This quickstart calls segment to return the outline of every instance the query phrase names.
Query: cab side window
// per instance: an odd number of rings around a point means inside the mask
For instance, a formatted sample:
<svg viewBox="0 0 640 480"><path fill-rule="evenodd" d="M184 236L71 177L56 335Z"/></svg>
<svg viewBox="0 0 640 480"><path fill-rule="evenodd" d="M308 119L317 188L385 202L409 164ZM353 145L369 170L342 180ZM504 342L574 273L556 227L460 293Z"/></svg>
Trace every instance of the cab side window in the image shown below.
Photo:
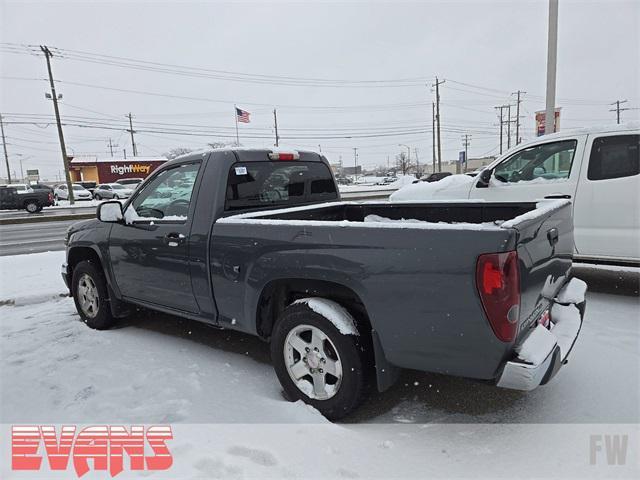
<svg viewBox="0 0 640 480"><path fill-rule="evenodd" d="M522 181L538 180L542 182L546 180L565 180L569 177L577 144L576 140L561 141L532 146L516 153L497 166L494 172L495 179L505 183L516 183Z"/></svg>
<svg viewBox="0 0 640 480"><path fill-rule="evenodd" d="M633 176L640 174L640 158L639 154L640 140L640 135L617 135L611 136L601 137L594 139L590 155L587 177L590 180L601 180Z"/></svg>
<svg viewBox="0 0 640 480"><path fill-rule="evenodd" d="M187 221L189 208L195 183L200 165L199 163L181 165L165 170L160 173L146 185L142 191L135 198L125 213L125 220L129 223L136 221L166 220L171 221Z"/></svg>

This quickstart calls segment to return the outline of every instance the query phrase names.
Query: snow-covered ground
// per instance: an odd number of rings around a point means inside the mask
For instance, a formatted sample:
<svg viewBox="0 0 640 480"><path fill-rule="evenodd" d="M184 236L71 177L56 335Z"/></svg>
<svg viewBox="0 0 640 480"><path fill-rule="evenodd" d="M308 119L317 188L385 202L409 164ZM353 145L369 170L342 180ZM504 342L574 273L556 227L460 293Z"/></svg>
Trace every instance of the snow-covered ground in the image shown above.
<svg viewBox="0 0 640 480"><path fill-rule="evenodd" d="M10 424L171 424L175 438L167 443L175 459L172 470L154 473L154 478L335 478L552 476L580 478L611 475L631 477L638 473L638 420L640 416L640 305L636 291L626 289L623 296L609 293L609 276L599 289L598 272L592 273L596 291L589 292L587 313L582 332L568 364L549 385L528 393L514 392L467 380L410 371L404 372L397 385L383 394L375 394L344 424L330 424L313 409L301 403L286 403L270 363L267 344L239 333L216 330L191 321L151 312L141 313L110 331L93 331L80 322L71 298L55 296L65 291L58 271L64 252L49 253L0 258L0 339L0 423L4 424L0 438L9 438ZM591 466L589 443L594 434L630 434L626 467L608 467L605 461ZM10 473L6 442L0 442L0 478L71 478L70 473L60 472ZM637 271L604 272L609 275L637 275ZM126 471L117 478L133 478Z"/></svg>

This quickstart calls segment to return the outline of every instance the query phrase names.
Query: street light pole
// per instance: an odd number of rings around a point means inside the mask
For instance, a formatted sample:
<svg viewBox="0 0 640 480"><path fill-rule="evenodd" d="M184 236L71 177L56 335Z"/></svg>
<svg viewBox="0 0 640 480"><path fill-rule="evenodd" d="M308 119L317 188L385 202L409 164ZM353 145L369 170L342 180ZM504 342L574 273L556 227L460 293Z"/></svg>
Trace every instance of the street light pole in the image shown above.
<svg viewBox="0 0 640 480"><path fill-rule="evenodd" d="M558 0L549 0L548 38L546 93L545 126L545 135L550 134L554 132L555 116L556 76L557 54L558 18Z"/></svg>

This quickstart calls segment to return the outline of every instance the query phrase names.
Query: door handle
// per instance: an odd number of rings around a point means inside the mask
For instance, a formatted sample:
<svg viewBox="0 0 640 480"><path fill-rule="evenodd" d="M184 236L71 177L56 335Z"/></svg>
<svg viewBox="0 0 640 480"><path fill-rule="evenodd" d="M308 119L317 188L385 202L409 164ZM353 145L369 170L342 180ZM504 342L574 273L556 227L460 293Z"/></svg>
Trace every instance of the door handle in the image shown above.
<svg viewBox="0 0 640 480"><path fill-rule="evenodd" d="M546 199L571 199L572 197L571 195L567 194L553 194L543 197Z"/></svg>
<svg viewBox="0 0 640 480"><path fill-rule="evenodd" d="M180 233L172 232L173 233L169 233L164 236L164 240L167 245L172 247L176 247L184 242L186 238L186 236Z"/></svg>
<svg viewBox="0 0 640 480"><path fill-rule="evenodd" d="M547 236L549 243L552 247L556 245L558 243L559 237L558 229L556 228L552 228L547 231Z"/></svg>

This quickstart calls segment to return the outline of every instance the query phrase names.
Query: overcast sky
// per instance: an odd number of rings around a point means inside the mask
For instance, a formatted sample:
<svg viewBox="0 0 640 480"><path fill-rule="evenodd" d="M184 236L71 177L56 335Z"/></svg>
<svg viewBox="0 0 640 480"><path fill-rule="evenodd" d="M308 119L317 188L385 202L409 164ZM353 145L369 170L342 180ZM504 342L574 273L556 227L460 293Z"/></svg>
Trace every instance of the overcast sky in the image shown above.
<svg viewBox="0 0 640 480"><path fill-rule="evenodd" d="M130 135L124 131L124 115L132 111L140 155L158 155L174 147L202 148L209 141L235 141L233 103L251 113L251 124L240 124L240 142L246 146L272 145L274 106L284 144L321 150L333 161L353 165L353 147L358 147L360 164L384 164L402 149L398 144L408 144L421 162L431 162L431 89L425 85L437 76L447 81L441 87L443 160L457 158L463 132L471 134L469 157L498 153L498 127L495 106L516 101L511 92L523 90L521 135L526 139L534 135L534 111L544 109L548 1L374 2L303 3L277 2L192 3L186 2L4 2L0 3L0 41L13 44L46 45L61 49L51 62L62 95L61 117L83 117L86 124L112 127L108 129L64 127L69 153L108 156L108 137L131 156ZM640 1L576 1L560 0L557 89L557 106L562 107L561 128L616 122L608 104L618 99L628 99L627 107L640 107ZM53 105L43 96L48 89L44 56L26 53L29 49L6 46L0 50L1 87L0 110L3 114L12 170L19 172L19 159L23 157L23 168L40 168L42 176L54 181L62 164L55 126L39 116L35 125L14 123L27 117L12 114L53 115ZM283 81L255 82L256 77L241 76L240 81L180 74L139 70L76 60L70 50L201 69L283 77ZM200 136L157 133L169 129L216 132L220 135ZM314 85L287 85L292 77L317 79ZM623 111L623 119L638 118L640 110ZM361 81L415 79L407 82L361 83ZM379 136L364 138L325 138L366 134ZM323 79L331 79L330 86L317 86Z"/></svg>

